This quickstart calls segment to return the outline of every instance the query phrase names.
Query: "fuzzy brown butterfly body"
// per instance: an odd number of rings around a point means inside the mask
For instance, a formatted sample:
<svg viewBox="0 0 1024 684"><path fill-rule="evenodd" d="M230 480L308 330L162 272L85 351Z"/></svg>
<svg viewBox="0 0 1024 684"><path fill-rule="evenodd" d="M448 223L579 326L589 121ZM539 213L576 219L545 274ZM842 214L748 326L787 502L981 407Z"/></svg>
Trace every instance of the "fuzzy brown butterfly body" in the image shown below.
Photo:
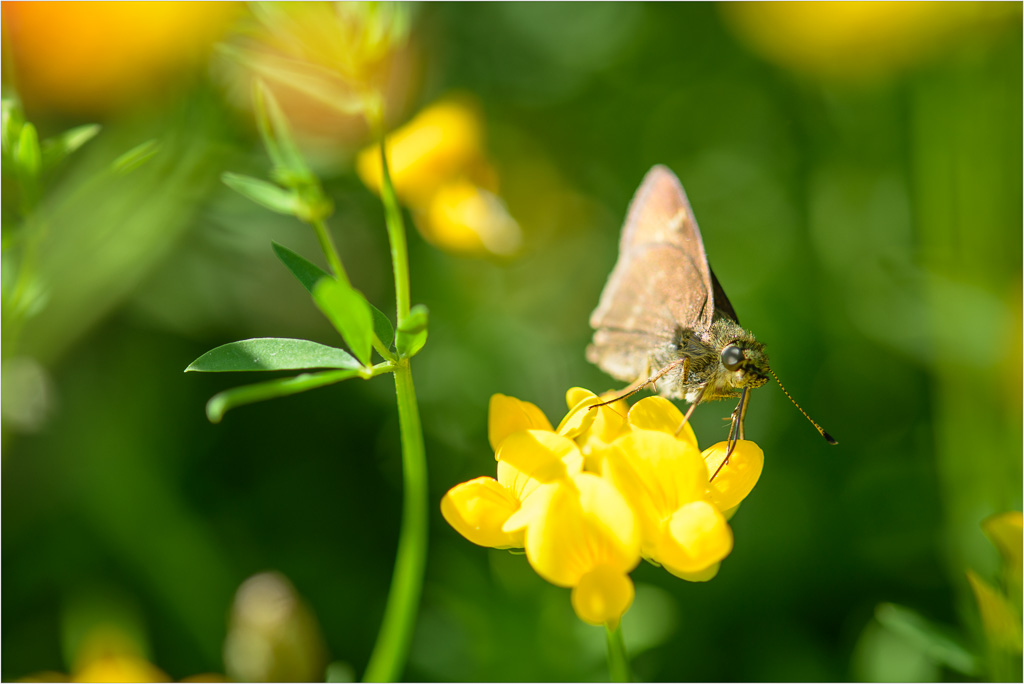
<svg viewBox="0 0 1024 684"><path fill-rule="evenodd" d="M764 345L740 326L734 310L709 265L696 219L680 182L668 168L658 165L649 170L631 203L621 238L618 259L589 322L595 330L593 342L587 349L587 359L617 379L632 383L636 391L652 383L663 396L689 401L692 408L704 401L739 397L740 401L733 415L730 442L743 438L743 423L750 390L763 386L771 373ZM815 422L815 427L830 441L834 441Z"/></svg>

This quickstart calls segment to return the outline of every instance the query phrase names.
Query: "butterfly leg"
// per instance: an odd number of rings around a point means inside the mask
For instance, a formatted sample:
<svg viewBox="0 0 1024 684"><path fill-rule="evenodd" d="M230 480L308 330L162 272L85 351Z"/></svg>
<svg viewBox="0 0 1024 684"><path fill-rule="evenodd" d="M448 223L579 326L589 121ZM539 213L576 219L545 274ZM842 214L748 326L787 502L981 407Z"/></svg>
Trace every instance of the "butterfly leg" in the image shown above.
<svg viewBox="0 0 1024 684"><path fill-rule="evenodd" d="M741 393L740 401L732 413L731 418L732 422L727 440L728 445L726 455L722 462L711 477L711 482L715 478L724 466L728 464L729 459L735 448L738 441L744 439L744 429L743 424L749 400L749 396L748 389L744 388Z"/></svg>
<svg viewBox="0 0 1024 684"><path fill-rule="evenodd" d="M670 363L654 375L633 383L623 391L623 393L608 400L588 407L590 410L610 404L638 393L646 387L655 383L668 372L682 363L684 364L684 373L690 359L684 358Z"/></svg>

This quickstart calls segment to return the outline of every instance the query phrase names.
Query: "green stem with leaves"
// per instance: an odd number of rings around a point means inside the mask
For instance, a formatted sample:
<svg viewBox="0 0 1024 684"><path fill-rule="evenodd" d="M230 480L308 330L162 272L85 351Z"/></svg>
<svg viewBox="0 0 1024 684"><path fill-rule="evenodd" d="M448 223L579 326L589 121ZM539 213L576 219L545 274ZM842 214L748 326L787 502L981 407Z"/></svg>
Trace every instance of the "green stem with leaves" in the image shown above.
<svg viewBox="0 0 1024 684"><path fill-rule="evenodd" d="M631 682L630 670L620 624L613 629L606 625L606 629L608 660L610 678L612 682Z"/></svg>
<svg viewBox="0 0 1024 684"><path fill-rule="evenodd" d="M429 512L428 507L427 469L422 430L409 359L399 359L394 370L403 461L403 504L402 523L392 581L380 631L364 676L364 682L399 681L407 658L420 602L426 557ZM388 171L382 136L381 147L383 171L382 195L392 257L396 295L397 322L400 328L410 309L408 254L403 221Z"/></svg>

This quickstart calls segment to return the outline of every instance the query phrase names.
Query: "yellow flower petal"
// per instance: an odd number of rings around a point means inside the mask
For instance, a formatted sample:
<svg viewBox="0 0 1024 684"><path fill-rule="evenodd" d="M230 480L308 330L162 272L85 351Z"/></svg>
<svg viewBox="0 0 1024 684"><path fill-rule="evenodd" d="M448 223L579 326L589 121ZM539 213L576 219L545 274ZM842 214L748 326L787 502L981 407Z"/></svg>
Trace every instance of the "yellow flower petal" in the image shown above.
<svg viewBox="0 0 1024 684"><path fill-rule="evenodd" d="M583 399L571 408L569 412L563 419L557 428L555 432L570 439L574 439L590 429L599 412L597 409L590 409L590 407L600 403L600 399L595 395Z"/></svg>
<svg viewBox="0 0 1024 684"><path fill-rule="evenodd" d="M571 596L572 605L578 617L585 622L594 625L608 625L614 628L633 602L635 595L635 589L632 581L627 574L606 565L600 565L584 575L573 589Z"/></svg>
<svg viewBox="0 0 1024 684"><path fill-rule="evenodd" d="M687 441L679 440L663 432L636 429L620 437L613 442L613 449L623 456L642 483L643 493L650 498L661 519L669 516L683 504L703 498L706 488L707 468L695 446Z"/></svg>
<svg viewBox="0 0 1024 684"><path fill-rule="evenodd" d="M729 463L721 467L714 479L709 483L707 491L710 501L723 511L734 508L750 493L757 482L763 469L764 459L763 451L753 442L739 439L729 459ZM728 446L728 442L719 442L703 452L703 457L707 464L709 473L714 474L724 460Z"/></svg>
<svg viewBox="0 0 1024 684"><path fill-rule="evenodd" d="M522 533L512 534L503 531L502 526L519 507L519 501L495 479L487 477L481 477L457 485L447 492L441 503L441 511L444 518L454 529L471 542L481 546L497 548L522 548Z"/></svg>
<svg viewBox="0 0 1024 684"><path fill-rule="evenodd" d="M525 533L526 556L534 570L546 580L559 586L571 587L577 585L582 577L598 566L605 565L626 574L640 561L640 533L634 514L620 493L610 483L591 473L583 472L571 478L571 482L557 486L548 500L543 513L530 522Z"/></svg>
<svg viewBox="0 0 1024 684"><path fill-rule="evenodd" d="M565 481L558 481L553 483L537 485L536 482L528 491L524 497L519 508L505 523L502 529L507 533L519 533L520 537L525 529L536 519L545 513L552 497L560 487L565 485Z"/></svg>
<svg viewBox="0 0 1024 684"><path fill-rule="evenodd" d="M569 413L559 426L559 432L575 439L584 455L589 457L593 452L603 449L618 437L630 430L625 418L628 408L627 404L622 400L593 409L586 408L608 400L608 394L599 397L588 390L580 388L574 388L567 393L567 400L578 399L571 407ZM600 473L596 458L593 463L588 459L588 468Z"/></svg>
<svg viewBox="0 0 1024 684"><path fill-rule="evenodd" d="M694 572L684 572L676 570L669 566L665 566L668 571L675 576L687 581L696 582L704 582L709 581L717 575L720 569L721 563L716 563L700 571Z"/></svg>
<svg viewBox="0 0 1024 684"><path fill-rule="evenodd" d="M584 388L578 387L574 387L566 392L566 400L567 408L571 409L585 399L598 396L596 394Z"/></svg>
<svg viewBox="0 0 1024 684"><path fill-rule="evenodd" d="M504 439L510 434L517 431L530 429L551 430L551 424L541 410L534 404L501 394L495 394L490 398L488 428L488 436L491 447L496 452Z"/></svg>
<svg viewBox="0 0 1024 684"><path fill-rule="evenodd" d="M633 429L642 429L660 431L690 442L696 447L698 446L694 432L689 422L683 425L683 414L671 401L659 396L651 396L640 400L630 408L627 418L630 425Z"/></svg>
<svg viewBox="0 0 1024 684"><path fill-rule="evenodd" d="M671 517L654 556L657 561L675 573L693 573L700 572L721 561L731 552L733 545L732 531L718 509L706 501L694 501L679 508Z"/></svg>
<svg viewBox="0 0 1024 684"><path fill-rule="evenodd" d="M565 478L569 474L582 470L583 456L574 442L553 432L542 430L521 430L510 435L504 439L496 455L499 462L499 481L519 494L519 490L511 482L503 479L501 462L517 470L516 477L524 476L542 483L546 483Z"/></svg>

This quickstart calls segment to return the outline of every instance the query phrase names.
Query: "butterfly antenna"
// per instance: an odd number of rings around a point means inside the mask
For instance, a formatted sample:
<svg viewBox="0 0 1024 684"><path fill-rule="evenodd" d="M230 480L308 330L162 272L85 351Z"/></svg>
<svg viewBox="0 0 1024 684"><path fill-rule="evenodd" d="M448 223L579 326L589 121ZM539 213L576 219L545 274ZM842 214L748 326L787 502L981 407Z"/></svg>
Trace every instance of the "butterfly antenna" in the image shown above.
<svg viewBox="0 0 1024 684"><path fill-rule="evenodd" d="M776 374L769 368L770 373L776 381L780 388L786 396L793 404L816 429L827 442L832 445L838 445L837 441L806 413L788 392L779 380Z"/></svg>

